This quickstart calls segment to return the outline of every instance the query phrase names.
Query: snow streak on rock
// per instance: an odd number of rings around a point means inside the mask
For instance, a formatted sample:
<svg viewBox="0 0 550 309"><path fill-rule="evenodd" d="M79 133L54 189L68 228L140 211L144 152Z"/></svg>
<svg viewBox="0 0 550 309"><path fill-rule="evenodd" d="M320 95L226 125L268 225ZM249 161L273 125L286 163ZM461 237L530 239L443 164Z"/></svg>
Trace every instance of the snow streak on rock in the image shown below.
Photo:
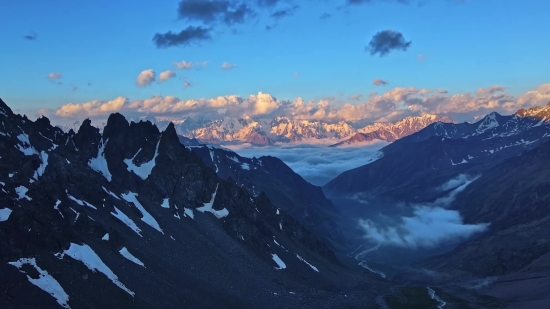
<svg viewBox="0 0 550 309"><path fill-rule="evenodd" d="M128 171L130 171L134 173L142 179L145 180L148 178L156 164L156 159L159 153L158 152L159 147L161 138L160 137L156 147L155 154L151 160L143 163L138 166L133 163L134 160L141 151L141 147L136 154L130 159L124 159L124 163L126 163Z"/></svg>
<svg viewBox="0 0 550 309"><path fill-rule="evenodd" d="M21 269L24 265L32 265L39 274L39 278L32 278L27 274L27 278L31 284L35 285L55 298L59 305L65 308L71 308L68 304L69 298L68 294L64 290L56 279L51 276L48 272L40 268L36 263L35 258L22 258L15 262L9 262L9 264L14 266L18 268L21 272L26 274L26 272Z"/></svg>
<svg viewBox="0 0 550 309"><path fill-rule="evenodd" d="M276 269L281 270L286 268L286 264L279 258L277 254L272 254L272 259L276 262L279 267L276 267Z"/></svg>
<svg viewBox="0 0 550 309"><path fill-rule="evenodd" d="M141 212L142 216L141 220L147 224L160 232L164 234L164 233L157 221L149 214L137 199L138 194L136 193L130 192L128 193L122 194L122 198L128 202L130 202L134 204L137 209Z"/></svg>
<svg viewBox="0 0 550 309"><path fill-rule="evenodd" d="M142 262L129 252L127 248L125 247L123 247L119 252L121 255L132 262L145 268L144 263Z"/></svg>
<svg viewBox="0 0 550 309"><path fill-rule="evenodd" d="M112 178L112 176L109 170L108 169L108 165L106 160L104 151L106 146L108 142L108 138L104 143L102 138L101 140L100 138L100 144L98 148L98 152L97 156L89 160L88 165L91 168L95 171L100 173L110 182Z"/></svg>
<svg viewBox="0 0 550 309"><path fill-rule="evenodd" d="M72 258L81 262L93 272L97 272L98 271L102 273L113 282L113 283L132 296L136 294L127 288L121 283L116 275L112 271L89 246L85 244L81 245L71 243L69 248L61 253L56 254L56 257L62 259L66 254Z"/></svg>
<svg viewBox="0 0 550 309"><path fill-rule="evenodd" d="M209 212L211 213L219 219L226 217L229 213L229 212L225 207L221 210L215 210L214 211L213 206L217 192L218 186L217 184L216 190L213 194L211 199L209 203L204 203L204 206L202 207L197 208L196 210L203 213L205 212Z"/></svg>
<svg viewBox="0 0 550 309"><path fill-rule="evenodd" d="M110 213L126 225L140 236L142 237L141 233L141 229L136 225L134 221L123 213L118 208L114 207L115 212Z"/></svg>

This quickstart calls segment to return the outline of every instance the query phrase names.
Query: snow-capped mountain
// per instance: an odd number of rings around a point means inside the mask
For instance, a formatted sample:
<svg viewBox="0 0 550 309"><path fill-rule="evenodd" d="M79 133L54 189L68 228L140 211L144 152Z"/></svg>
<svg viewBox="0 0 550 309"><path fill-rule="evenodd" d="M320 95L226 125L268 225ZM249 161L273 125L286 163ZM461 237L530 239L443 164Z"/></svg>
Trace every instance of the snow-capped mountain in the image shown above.
<svg viewBox="0 0 550 309"><path fill-rule="evenodd" d="M150 122L129 123L120 113L111 115L102 131L92 126L90 120L84 120L78 130L66 133L55 127L44 117L34 121L16 114L0 99L0 248L1 308L297 308L320 308L333 303L351 308L373 303L377 294L389 290L386 282L369 283L374 277L342 267L331 250L282 209L275 206L263 191L253 195L230 179L222 179L195 154L181 144L172 123L161 131Z"/></svg>
<svg viewBox="0 0 550 309"><path fill-rule="evenodd" d="M350 138L337 144L331 145L331 147L354 144L373 141L376 140L382 140L390 142L393 142L399 139L417 132L431 124L436 122L449 123L453 123L452 119L446 116L442 116L430 114L424 114L426 115L405 118L395 123L374 123L376 124L366 126L357 130L357 133Z"/></svg>
<svg viewBox="0 0 550 309"><path fill-rule="evenodd" d="M386 141L392 142L396 140L412 134L421 130L433 123L437 122L448 123L453 123L453 121L450 117L431 114L425 114L421 116L407 117L395 123L375 123L375 124L366 126L358 130L359 133L370 134L374 133L382 139Z"/></svg>
<svg viewBox="0 0 550 309"><path fill-rule="evenodd" d="M427 114L422 116L405 118L395 123L378 123L357 129L345 121L334 123L296 119L284 116L268 119L245 116L236 118L226 117L212 120L196 117L191 117L181 120L159 119L154 117L130 118L132 122L149 121L163 131L171 122L179 135L211 144L238 143L249 143L257 145L271 145L277 142L292 142L343 141L342 144L349 144L357 141L372 140L376 139L388 141L393 141L416 132L430 124L438 121L445 122L453 122L449 117ZM70 129L76 130L78 122L70 126L60 126L66 133Z"/></svg>
<svg viewBox="0 0 550 309"><path fill-rule="evenodd" d="M351 171L342 173L324 187L326 192L337 192L349 194L360 192L369 192L379 194L402 194L409 197L420 196L429 197L428 193L422 196L420 187L429 188L441 180L443 170L449 169L450 174L456 170L468 170L472 173L481 173L502 161L534 148L550 138L550 102L547 106L521 110L511 115L504 116L494 112L474 123L450 123L436 122L415 133L400 139L382 149L384 156L379 160ZM406 184L415 183L416 189L412 191Z"/></svg>

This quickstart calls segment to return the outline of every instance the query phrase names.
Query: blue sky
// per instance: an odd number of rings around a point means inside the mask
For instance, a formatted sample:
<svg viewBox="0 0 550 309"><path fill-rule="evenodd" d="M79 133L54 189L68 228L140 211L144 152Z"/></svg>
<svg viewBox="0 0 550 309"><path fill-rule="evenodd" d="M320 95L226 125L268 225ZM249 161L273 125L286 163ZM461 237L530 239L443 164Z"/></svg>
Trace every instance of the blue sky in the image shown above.
<svg viewBox="0 0 550 309"><path fill-rule="evenodd" d="M47 1L21 0L8 2L2 5L3 24L0 39L3 43L0 82L0 97L17 110L55 109L69 103L79 104L95 100L106 101L122 96L131 100L144 100L155 95L175 96L182 100L206 98L235 94L245 97L262 91L280 99L303 98L307 101L342 95L342 101L358 93L367 98L368 93L389 91L395 87L411 87L448 90L449 94L474 93L478 88L499 85L506 88L507 95L516 97L549 81L550 51L550 19L546 16L550 9L550 2L537 0L428 0L422 1L410 0L408 5L395 1L372 0L362 4L347 5L345 0L280 0L278 6L263 8L255 6L255 1L245 2L258 12L256 17L230 27L222 23L213 24L212 40L188 46L157 48L152 39L156 33L178 32L190 25L201 26L202 22L178 18L178 1L134 1L130 3L119 1ZM376 33L388 29L402 33L405 39L412 42L406 51L394 50L384 57L370 55L365 48ZM172 70L177 76L160 84L155 82L146 87L138 87L135 79L145 69L155 70L157 81L161 71ZM173 63L184 60L190 62L209 62L205 68L199 65L189 70L178 70ZM299 5L292 15L279 19L271 18L269 13ZM387 86L376 86L371 83L376 77L389 82ZM234 69L224 70L219 67L225 62L237 65ZM62 74L60 79L47 79L53 71ZM23 37L34 34L37 38L29 40ZM190 87L183 88L184 80L190 83ZM330 18L321 19L322 14L330 14ZM270 31L265 28L277 24ZM426 58L419 62L419 55Z"/></svg>

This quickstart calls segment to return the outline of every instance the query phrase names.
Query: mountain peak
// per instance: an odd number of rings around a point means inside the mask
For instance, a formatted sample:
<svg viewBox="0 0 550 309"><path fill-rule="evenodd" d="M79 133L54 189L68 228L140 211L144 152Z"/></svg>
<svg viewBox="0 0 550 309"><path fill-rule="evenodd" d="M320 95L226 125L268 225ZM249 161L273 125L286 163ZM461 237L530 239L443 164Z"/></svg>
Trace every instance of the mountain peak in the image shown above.
<svg viewBox="0 0 550 309"><path fill-rule="evenodd" d="M3 112L7 115L12 115L13 113L9 106L0 98L0 113Z"/></svg>

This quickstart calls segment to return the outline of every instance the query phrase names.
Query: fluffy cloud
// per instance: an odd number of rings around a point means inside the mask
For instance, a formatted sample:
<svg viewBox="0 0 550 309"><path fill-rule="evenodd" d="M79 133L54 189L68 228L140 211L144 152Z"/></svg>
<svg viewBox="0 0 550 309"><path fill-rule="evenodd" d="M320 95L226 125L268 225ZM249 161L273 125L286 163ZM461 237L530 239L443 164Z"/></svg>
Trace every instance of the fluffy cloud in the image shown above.
<svg viewBox="0 0 550 309"><path fill-rule="evenodd" d="M365 50L369 52L373 56L377 54L381 57L388 55L391 51L396 50L401 50L406 51L412 42L410 41L407 42L401 32L390 30L385 30L379 32L374 35Z"/></svg>
<svg viewBox="0 0 550 309"><path fill-rule="evenodd" d="M47 80L48 79L52 80L59 79L62 77L61 73L57 72L53 72L51 73L47 76Z"/></svg>
<svg viewBox="0 0 550 309"><path fill-rule="evenodd" d="M195 63L190 62L186 62L184 59L182 62L174 62L174 63L179 70L183 69L188 70L195 66Z"/></svg>
<svg viewBox="0 0 550 309"><path fill-rule="evenodd" d="M82 118L91 116L95 116L104 115L120 111L127 102L127 99L123 97L119 97L115 99L110 101L99 101L97 100L85 103L80 104L76 104L70 103L65 105L61 107L56 111L56 115L60 117L77 118Z"/></svg>
<svg viewBox="0 0 550 309"><path fill-rule="evenodd" d="M173 71L169 70L162 72L159 75L159 77L158 82L160 83L176 76L176 75Z"/></svg>
<svg viewBox="0 0 550 309"><path fill-rule="evenodd" d="M550 102L550 83L541 85L534 90L526 92L526 93L519 96L517 100L511 104L505 104L506 110L510 111L519 108L530 108L536 106L541 106L545 105Z"/></svg>
<svg viewBox="0 0 550 309"><path fill-rule="evenodd" d="M138 76L137 75L136 82L137 86L142 87L146 87L150 85L151 85L151 83L155 81L156 72L151 69L150 69L142 71Z"/></svg>
<svg viewBox="0 0 550 309"><path fill-rule="evenodd" d="M225 62L219 67L222 69L226 70L233 69L237 67L235 64L227 63L229 62Z"/></svg>

